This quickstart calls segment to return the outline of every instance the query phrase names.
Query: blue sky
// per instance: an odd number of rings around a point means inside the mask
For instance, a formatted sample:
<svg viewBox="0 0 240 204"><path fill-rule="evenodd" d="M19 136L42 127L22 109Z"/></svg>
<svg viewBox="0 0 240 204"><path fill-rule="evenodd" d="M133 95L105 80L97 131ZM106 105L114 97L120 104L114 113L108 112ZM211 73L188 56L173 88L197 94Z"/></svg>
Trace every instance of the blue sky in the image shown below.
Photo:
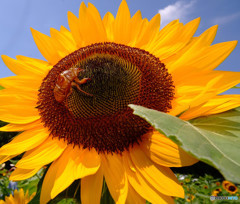
<svg viewBox="0 0 240 204"><path fill-rule="evenodd" d="M0 55L7 55L14 58L17 54L35 58L44 59L36 47L30 31L30 27L48 35L50 27L58 29L63 25L68 28L67 12L70 11L77 15L81 0L16 0L0 0ZM240 8L240 0L127 0L132 16L137 10L141 10L143 18L151 19L156 14L160 11L162 25L165 25L172 20L179 18L181 22L185 23L198 17L201 17L201 22L198 30L196 36L217 23L219 27L214 43L226 41L236 40L240 41ZM92 0L88 1L84 0L85 3L90 2L96 6L102 17L108 11L116 15L118 7L122 0ZM236 71L240 71L240 65L239 61L240 55L240 42L239 42L233 53L217 68L223 70ZM14 75L4 64L0 59L0 78ZM240 90L235 89L229 93L236 93L240 94Z"/></svg>

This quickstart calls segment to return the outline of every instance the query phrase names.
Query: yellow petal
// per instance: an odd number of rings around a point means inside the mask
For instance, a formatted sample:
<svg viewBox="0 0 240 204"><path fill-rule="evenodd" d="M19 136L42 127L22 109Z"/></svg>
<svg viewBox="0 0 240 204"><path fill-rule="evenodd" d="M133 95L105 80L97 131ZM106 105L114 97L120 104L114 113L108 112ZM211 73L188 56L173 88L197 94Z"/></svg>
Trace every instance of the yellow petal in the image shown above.
<svg viewBox="0 0 240 204"><path fill-rule="evenodd" d="M169 139L157 131L153 131L143 136L143 140L141 144L141 148L144 152L145 154L149 156L151 160L158 164L162 166L169 167L179 167L192 165L197 162L198 162L198 160L194 158L181 149L181 148Z"/></svg>
<svg viewBox="0 0 240 204"><path fill-rule="evenodd" d="M240 106L240 96L238 95L218 95L220 96L216 96L210 99L205 103L195 107L185 113L184 113L179 117L182 119L187 120L198 117L202 116L206 116L223 112L236 108Z"/></svg>
<svg viewBox="0 0 240 204"><path fill-rule="evenodd" d="M197 18L184 25L180 23L176 23L171 26L172 28L169 32L168 34L163 37L161 37L161 31L160 31L158 36L151 42L151 46L152 47L148 48L155 56L160 58L162 62L166 62L164 60L172 56L176 56L185 46L187 46L192 38L198 27L200 22L200 18Z"/></svg>
<svg viewBox="0 0 240 204"><path fill-rule="evenodd" d="M124 152L123 155L123 160L125 168L127 173L127 177L129 182L136 192L140 195L146 200L147 200L152 203L163 203L167 204L174 203L173 199L169 196L167 196L161 193L154 188L140 173L136 168L136 167L133 163L128 152ZM132 170L135 169L135 171Z"/></svg>
<svg viewBox="0 0 240 204"><path fill-rule="evenodd" d="M87 176L81 179L81 202L84 204L96 204L100 203L101 195L102 191L103 177L103 173L100 167L99 170L93 175Z"/></svg>
<svg viewBox="0 0 240 204"><path fill-rule="evenodd" d="M130 21L131 17L129 9L127 4L125 0L123 0L120 5L116 16L116 20L114 22L114 26L113 30L114 34L114 42L118 43L127 44L130 40Z"/></svg>
<svg viewBox="0 0 240 204"><path fill-rule="evenodd" d="M210 72L212 73L199 73L195 75L197 76L192 76L185 80L181 82L179 80L179 84L175 86L176 90L175 89L176 94L172 104L172 108L169 114L176 115L184 111L188 114L191 112L191 109L203 104L207 102L208 100L240 83L240 72L214 71Z"/></svg>
<svg viewBox="0 0 240 204"><path fill-rule="evenodd" d="M28 64L23 61L19 60L16 60L5 55L3 55L1 56L3 61L9 69L17 75L30 76L35 78L40 77L37 75L42 75L41 69L45 67L38 68L33 66L32 66Z"/></svg>
<svg viewBox="0 0 240 204"><path fill-rule="evenodd" d="M24 124L29 123L35 121L40 118L38 111L35 107L37 106L37 95L35 98L33 94L29 94L26 92L22 92L15 94L14 95L14 90L10 89L5 89L0 92L0 110L1 120L12 123L20 124ZM11 101L14 100L14 103L9 103L9 101Z"/></svg>
<svg viewBox="0 0 240 204"><path fill-rule="evenodd" d="M37 72L37 74L45 76L45 72L46 74L52 67L49 63L43 60L27 57L25 56L18 55L16 56L17 60L18 60L26 65L27 65L31 66L31 70L32 68L36 74Z"/></svg>
<svg viewBox="0 0 240 204"><path fill-rule="evenodd" d="M18 190L20 191L16 190L14 190L14 201L17 203L21 203L22 201L23 199L24 201L24 193L23 189Z"/></svg>
<svg viewBox="0 0 240 204"><path fill-rule="evenodd" d="M24 180L30 178L36 174L40 169L41 167L40 168L30 169L26 169L16 168L13 172L10 177L10 180L17 181Z"/></svg>
<svg viewBox="0 0 240 204"><path fill-rule="evenodd" d="M37 120L31 123L23 124L13 124L11 123L6 125L2 127L0 127L0 131L7 132L18 132L31 129L36 127L37 126L41 123L41 122L40 118L39 120Z"/></svg>
<svg viewBox="0 0 240 204"><path fill-rule="evenodd" d="M70 38L63 32L57 30L53 28L51 28L50 31L51 37L60 56L63 57L64 57L69 54L77 50L77 46L74 40Z"/></svg>
<svg viewBox="0 0 240 204"><path fill-rule="evenodd" d="M183 25L183 24L176 22L177 23L167 25L167 26L162 29L155 37L151 39L146 48L149 52L153 53L155 56L160 58L161 60L164 59L164 56L167 51L168 53L168 49L171 49L176 46L172 41L178 39L180 31L182 31L184 26ZM168 34L166 36L165 32L163 32L165 29L168 30ZM169 29L170 28L172 29Z"/></svg>
<svg viewBox="0 0 240 204"><path fill-rule="evenodd" d="M160 27L160 14L158 14L154 16L149 23L147 23L146 29L144 29L140 36L139 35L138 39L136 43L136 46L142 49L146 49L146 51L148 47L147 43L148 43L158 34Z"/></svg>
<svg viewBox="0 0 240 204"><path fill-rule="evenodd" d="M4 89L4 90L0 92L0 106L1 110L4 106L4 108L8 108L9 106L9 112L11 111L11 107L18 106L26 106L23 108L29 109L30 112L31 110L31 114L38 115L37 109L36 108L37 98L32 97L25 94L25 95L21 93L18 93L14 95L8 89ZM8 102L13 100L14 102L14 104Z"/></svg>
<svg viewBox="0 0 240 204"><path fill-rule="evenodd" d="M207 38L208 40L208 36L200 36L199 38L194 45L183 54L178 60L174 61L174 63L168 64L169 72L170 70L171 74L176 76L179 75L184 75L190 72L192 73L195 72L199 72L199 70L203 71L204 70L209 71L214 69L221 63L226 59L236 46L237 45L237 41L233 41L220 43L210 46L205 46L204 44L206 40L204 39Z"/></svg>
<svg viewBox="0 0 240 204"><path fill-rule="evenodd" d="M76 43L78 48L81 48L83 46L83 42L81 38L80 31L79 20L72 12L68 12L68 22L73 38L74 39Z"/></svg>
<svg viewBox="0 0 240 204"><path fill-rule="evenodd" d="M5 196L5 200L7 204L14 204L14 202L15 202L13 197L11 193L9 197Z"/></svg>
<svg viewBox="0 0 240 204"><path fill-rule="evenodd" d="M193 46L194 46L196 42L200 39L201 39L201 41L202 45L206 46L210 46L214 39L215 38L218 26L216 25L208 29L204 32L198 37L193 37L189 39L189 40L185 46L173 55L170 56L164 59L160 56L162 62L169 65L169 64L173 63L179 59L185 52ZM179 37L179 33L177 33L178 35ZM180 33L182 33L181 30ZM169 70L170 72L172 71L170 70ZM190 35L189 37L191 37Z"/></svg>
<svg viewBox="0 0 240 204"><path fill-rule="evenodd" d="M1 120L5 121L6 122L18 124L25 124L33 122L39 119L40 117L40 116L35 114L35 115L32 114L28 115L25 111L29 109L23 107L18 109L16 106L9 106L8 109L0 109ZM13 114L14 112L15 110L15 115ZM11 111L11 113L7 112L10 111Z"/></svg>
<svg viewBox="0 0 240 204"><path fill-rule="evenodd" d="M91 175L96 173L100 166L100 158L98 154L95 149L85 149L83 150L81 155L80 156L79 151L76 147L75 150L73 153L75 158L76 168L76 178L82 178L86 176Z"/></svg>
<svg viewBox="0 0 240 204"><path fill-rule="evenodd" d="M113 15L109 12L107 12L104 17L103 20L103 24L105 28L107 37L108 42L109 41L113 41L114 39L114 34L113 30L114 20L115 20Z"/></svg>
<svg viewBox="0 0 240 204"><path fill-rule="evenodd" d="M16 165L17 166L15 167L28 169L37 168L41 167L50 163L59 157L62 153L68 144L63 141L59 141L58 139L49 137L47 140L46 140L40 145L29 151L23 156L21 160L20 159Z"/></svg>
<svg viewBox="0 0 240 204"><path fill-rule="evenodd" d="M134 204L132 203L141 204L146 204L146 200L141 197L134 189L129 183L128 188L128 195L126 200L126 204Z"/></svg>
<svg viewBox="0 0 240 204"><path fill-rule="evenodd" d="M134 47L135 47L135 45L138 39L138 37L141 31L141 27L143 22L142 18L141 11L137 11L132 18L130 24L130 35L129 33L130 37L130 42L128 44L129 46Z"/></svg>
<svg viewBox="0 0 240 204"><path fill-rule="evenodd" d="M18 154L14 155L0 155L0 164L1 164L17 156Z"/></svg>
<svg viewBox="0 0 240 204"><path fill-rule="evenodd" d="M38 31L31 28L32 34L35 42L39 50L43 56L49 63L49 64L54 65L58 62L61 58L58 53L50 37Z"/></svg>
<svg viewBox="0 0 240 204"><path fill-rule="evenodd" d="M41 80L35 79L31 78L33 77L25 76L12 76L10 77L1 78L0 80L0 83L5 89L1 90L0 94L2 91L6 91L4 90L10 88L17 90L21 90L23 89L27 91L31 90L31 91L36 93L41 84ZM28 85L31 84L31 86Z"/></svg>
<svg viewBox="0 0 240 204"><path fill-rule="evenodd" d="M48 131L44 128L41 126L39 126L33 129L29 130L28 130L22 133L17 136L9 143L1 147L0 151L0 155L12 155L21 154L21 153L29 150L34 148L42 143L49 135Z"/></svg>
<svg viewBox="0 0 240 204"><path fill-rule="evenodd" d="M65 37L69 40L67 41L70 41L72 45L76 45L76 44L73 37L71 32L66 28L63 26L61 26L60 29L61 34L65 36L63 37Z"/></svg>
<svg viewBox="0 0 240 204"><path fill-rule="evenodd" d="M56 196L70 185L74 180L88 176L96 173L99 168L100 164L100 160L98 154L93 150L89 151L88 149L83 150L76 147L74 149L72 145L69 145L60 157L52 163L49 169L43 182L41 195L40 202L45 203Z"/></svg>
<svg viewBox="0 0 240 204"><path fill-rule="evenodd" d="M95 6L90 3L88 5L88 9L86 6L84 2L82 2L79 11L79 19L71 13L68 14L69 18L69 26L73 35L74 38L77 44L78 48L99 42L103 42L107 40L107 35L100 15L98 11L95 7Z"/></svg>
<svg viewBox="0 0 240 204"><path fill-rule="evenodd" d="M182 187L179 183L173 172L168 168L160 166L155 165L146 155L141 149L139 146L135 145L130 151L130 155L133 163L135 167L146 180L156 189L160 192L166 195L180 197L184 197L184 192ZM158 180L155 179L158 178Z"/></svg>
<svg viewBox="0 0 240 204"><path fill-rule="evenodd" d="M95 42L102 42L106 41L106 32L100 15L97 9L93 4L89 3L88 4L87 13L88 17L88 21L89 25L88 31L91 31L94 35L95 39L96 38ZM90 39L89 41L90 45L92 43ZM87 37L90 38L90 36ZM86 24L85 21L84 23ZM92 39L94 39L93 37ZM80 16L79 17L80 19Z"/></svg>
<svg viewBox="0 0 240 204"><path fill-rule="evenodd" d="M105 179L109 190L113 198L116 203L125 203L128 192L128 184L125 170L124 169L122 161L121 156L117 155L113 153L113 154L102 155L102 167Z"/></svg>

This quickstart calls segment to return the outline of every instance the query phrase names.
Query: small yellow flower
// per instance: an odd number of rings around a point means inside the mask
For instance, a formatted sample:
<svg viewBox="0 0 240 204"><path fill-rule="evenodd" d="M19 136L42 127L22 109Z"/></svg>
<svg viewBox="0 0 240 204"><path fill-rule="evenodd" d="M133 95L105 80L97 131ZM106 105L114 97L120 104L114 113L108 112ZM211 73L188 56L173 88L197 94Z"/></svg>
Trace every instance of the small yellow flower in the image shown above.
<svg viewBox="0 0 240 204"><path fill-rule="evenodd" d="M235 194L238 190L237 186L235 186L232 182L228 181L223 181L222 184L223 188L228 192L231 194Z"/></svg>
<svg viewBox="0 0 240 204"><path fill-rule="evenodd" d="M208 186L206 185L203 186L204 189L208 189Z"/></svg>
<svg viewBox="0 0 240 204"><path fill-rule="evenodd" d="M192 202L190 201L194 200L195 196L191 194L188 194L187 196L187 200L186 198L187 202Z"/></svg>
<svg viewBox="0 0 240 204"><path fill-rule="evenodd" d="M212 193L212 196L217 196L219 192L218 190L214 190Z"/></svg>
<svg viewBox="0 0 240 204"><path fill-rule="evenodd" d="M0 200L0 204L26 204L30 202L35 195L37 193L33 193L30 197L28 194L28 190L24 196L24 192L23 189L18 190L14 190L14 195L11 194L11 195L7 197L6 195L5 200L4 202L4 200Z"/></svg>
<svg viewBox="0 0 240 204"><path fill-rule="evenodd" d="M191 181L190 178L186 178L185 181L187 183L189 183Z"/></svg>
<svg viewBox="0 0 240 204"><path fill-rule="evenodd" d="M222 184L220 182L216 182L216 186L220 186Z"/></svg>
<svg viewBox="0 0 240 204"><path fill-rule="evenodd" d="M230 185L234 184L229 181L226 180L222 182L222 187L226 190L228 185Z"/></svg>
<svg viewBox="0 0 240 204"><path fill-rule="evenodd" d="M220 188L215 189L216 191L221 192L223 190Z"/></svg>

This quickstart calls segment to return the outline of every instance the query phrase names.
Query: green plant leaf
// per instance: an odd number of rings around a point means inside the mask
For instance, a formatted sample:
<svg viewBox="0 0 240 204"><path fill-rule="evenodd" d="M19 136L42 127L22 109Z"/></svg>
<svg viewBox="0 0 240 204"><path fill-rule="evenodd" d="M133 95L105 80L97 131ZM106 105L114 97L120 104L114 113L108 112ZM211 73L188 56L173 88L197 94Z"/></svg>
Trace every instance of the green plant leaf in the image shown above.
<svg viewBox="0 0 240 204"><path fill-rule="evenodd" d="M37 185L37 189L36 194L33 198L28 204L33 204L40 203L41 188L42 186L43 180L46 174L49 167L47 167L44 172L43 175L39 181Z"/></svg>
<svg viewBox="0 0 240 204"><path fill-rule="evenodd" d="M0 90L4 89L5 88L0 85Z"/></svg>
<svg viewBox="0 0 240 204"><path fill-rule="evenodd" d="M190 121L184 121L178 118L165 113L135 105L128 105L133 109L135 114L143 118L151 124L156 129L171 139L183 148L187 152L193 155L200 160L218 169L226 179L236 183L240 183L240 108L228 111L220 114L216 114L211 116L198 118Z"/></svg>
<svg viewBox="0 0 240 204"><path fill-rule="evenodd" d="M115 203L110 193L105 180L103 182L102 192L100 204L113 204Z"/></svg>

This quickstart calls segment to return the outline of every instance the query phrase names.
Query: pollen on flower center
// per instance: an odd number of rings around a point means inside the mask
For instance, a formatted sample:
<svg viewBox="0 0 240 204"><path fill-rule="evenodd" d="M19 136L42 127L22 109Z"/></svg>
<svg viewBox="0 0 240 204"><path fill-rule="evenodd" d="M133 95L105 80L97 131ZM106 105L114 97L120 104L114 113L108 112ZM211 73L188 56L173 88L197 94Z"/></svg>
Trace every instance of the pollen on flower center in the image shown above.
<svg viewBox="0 0 240 204"><path fill-rule="evenodd" d="M115 152L119 153L123 151L141 140L141 136L149 130L150 126L147 122L137 116L133 115L132 111L127 104L133 104L140 105L160 111L167 112L171 107L171 101L174 95L174 88L172 78L165 67L165 65L157 58L145 51L140 49L109 42L110 43L100 43L81 48L67 56L60 61L52 68L44 79L39 90L39 94L38 109L43 123L49 130L53 137L63 138L70 144L81 146L84 148L94 148L99 152ZM82 71L77 72L67 79L64 76L64 83L58 84L59 75L64 75L71 72L72 68L80 68ZM60 94L63 100L56 100L56 89ZM91 79L81 84L76 82L83 79Z"/></svg>

